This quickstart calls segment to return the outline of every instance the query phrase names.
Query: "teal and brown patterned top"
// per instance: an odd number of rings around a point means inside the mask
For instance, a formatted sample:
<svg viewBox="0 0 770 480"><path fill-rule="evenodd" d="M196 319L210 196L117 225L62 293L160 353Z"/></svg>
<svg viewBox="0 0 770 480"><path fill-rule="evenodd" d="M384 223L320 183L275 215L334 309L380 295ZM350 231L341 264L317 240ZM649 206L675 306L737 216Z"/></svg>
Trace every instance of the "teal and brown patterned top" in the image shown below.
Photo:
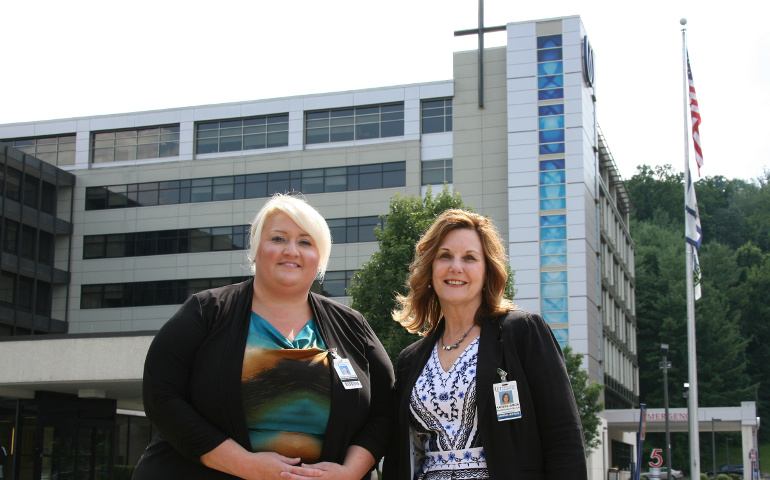
<svg viewBox="0 0 770 480"><path fill-rule="evenodd" d="M311 463L319 461L330 412L331 381L327 348L320 335L315 320L311 318L291 342L265 319L252 312L242 372L242 393L247 426L252 447L255 452L269 451L290 457L300 457L302 462Z"/></svg>

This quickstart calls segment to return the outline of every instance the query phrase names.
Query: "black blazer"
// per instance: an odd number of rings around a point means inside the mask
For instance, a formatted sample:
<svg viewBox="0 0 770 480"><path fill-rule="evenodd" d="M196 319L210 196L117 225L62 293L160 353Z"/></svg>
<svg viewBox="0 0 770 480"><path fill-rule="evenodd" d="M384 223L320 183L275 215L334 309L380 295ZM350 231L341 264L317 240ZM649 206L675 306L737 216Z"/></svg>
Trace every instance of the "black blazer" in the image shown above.
<svg viewBox="0 0 770 480"><path fill-rule="evenodd" d="M494 319L486 319L482 321L477 360L477 404L478 426L491 479L537 479L586 480L587 470L581 423L561 350L550 328L539 315L518 311L513 311ZM397 368L394 433L384 464L383 478L389 480L411 480L414 476L411 449L412 440L409 401L411 392L444 329L442 323L435 333L410 345L399 356ZM500 368L508 373L507 381L516 380L522 413L521 418L501 422L497 420L492 385L501 381L496 368Z"/></svg>
<svg viewBox="0 0 770 480"><path fill-rule="evenodd" d="M149 349L145 363L143 393L146 415L159 432L140 459L133 478L140 480L178 478L188 480L231 479L235 477L207 468L200 463L200 457L231 437L245 449L251 450L241 396L241 376L251 311L253 278L243 283L205 291L192 295L158 332ZM383 455L388 441L394 375L389 357L369 325L359 312L310 292L308 299L322 337L328 348L336 348L339 355L351 361L363 388L346 390L336 374L332 372L331 410L320 461L343 462L348 446L357 445L369 450L377 460Z"/></svg>

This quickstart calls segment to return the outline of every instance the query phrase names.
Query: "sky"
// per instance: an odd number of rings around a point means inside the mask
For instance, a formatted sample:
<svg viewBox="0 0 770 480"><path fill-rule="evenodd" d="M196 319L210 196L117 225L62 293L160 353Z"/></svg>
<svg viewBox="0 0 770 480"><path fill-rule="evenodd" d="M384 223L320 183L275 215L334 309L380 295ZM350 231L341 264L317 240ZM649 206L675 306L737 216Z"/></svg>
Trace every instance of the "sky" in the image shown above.
<svg viewBox="0 0 770 480"><path fill-rule="evenodd" d="M224 0L205 2L168 0L98 1L25 0L5 2L0 37L0 54L3 60L0 82L0 124L154 110L408 84L452 80L452 53L477 48L477 37L455 37L453 31L478 27L478 0L389 0L385 3L362 0ZM669 0L631 2L620 0L485 0L484 9L485 27L579 14L595 53L597 118L622 177L631 178L639 165L672 165L678 173L684 170L685 124L681 17L686 17L687 43L702 120L700 132L704 163L701 175L751 180L763 175L770 162L764 119L770 109L770 36L766 35L768 17L757 9L762 2L739 0L729 2ZM504 45L504 32L485 35L486 47ZM691 167L696 178L692 139L688 138Z"/></svg>

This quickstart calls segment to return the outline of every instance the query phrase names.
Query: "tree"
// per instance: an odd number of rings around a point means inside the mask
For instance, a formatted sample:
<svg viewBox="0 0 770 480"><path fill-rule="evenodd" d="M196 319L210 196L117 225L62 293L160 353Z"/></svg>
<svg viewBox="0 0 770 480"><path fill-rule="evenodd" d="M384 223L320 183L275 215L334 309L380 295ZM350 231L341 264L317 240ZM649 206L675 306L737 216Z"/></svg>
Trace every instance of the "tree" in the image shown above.
<svg viewBox="0 0 770 480"><path fill-rule="evenodd" d="M362 313L375 331L394 364L401 350L419 338L416 334L409 334L405 328L392 319L391 313L396 307L395 294L399 293L405 295L407 291L408 268L413 260L416 243L439 214L448 209L455 208L472 210L472 207L465 205L458 194L451 192L445 185L440 194L433 195L430 186L424 198L397 194L391 200L389 213L381 225L375 231L375 236L379 244L379 249L355 274L349 292L351 296L350 306ZM512 283L512 275L508 282Z"/></svg>
<svg viewBox="0 0 770 480"><path fill-rule="evenodd" d="M407 290L406 282L416 243L439 214L450 208L458 208L473 211L472 207L465 205L457 193L451 193L446 185L440 193L434 196L429 188L424 198L397 195L392 198L389 213L375 232L379 248L355 275L349 292L351 296L350 306L362 313L370 324L394 363L401 350L419 338L416 334L409 334L406 329L392 319L391 312L396 308L395 293L406 294ZM581 369L583 354L573 354L569 345L564 351L568 369L583 426L587 452L599 445L599 420L597 414L604 408L598 400L604 387L594 382L588 382L588 373ZM505 293L507 298L513 299L515 294L513 273L508 266L509 277Z"/></svg>
<svg viewBox="0 0 770 480"><path fill-rule="evenodd" d="M767 175L754 183L709 176L696 184L698 203L705 240L699 252L703 281L703 297L695 303L698 366L699 402L703 407L733 405L759 397L760 408L770 403L764 366L770 359L770 330L767 320L770 314L770 262L766 262L765 245L770 246L769 233L770 192ZM657 366L661 359L659 349L661 342L671 346L668 357L673 366L669 371L670 407L686 407L678 387L688 380L688 361L686 319L686 291L683 212L683 184L668 166L652 168L643 165L627 184L634 211L630 228L635 245L636 263L635 275L638 355L640 378L640 401L650 407L662 406L663 402L662 374ZM674 434L671 439L674 463L686 462L689 455L686 435Z"/></svg>
<svg viewBox="0 0 770 480"><path fill-rule="evenodd" d="M600 399L604 386L589 379L588 373L582 367L583 354L574 354L571 345L567 345L563 351L566 363L567 370L574 394L582 424L586 456L601 444L599 433L601 422L599 414L603 409L603 405Z"/></svg>

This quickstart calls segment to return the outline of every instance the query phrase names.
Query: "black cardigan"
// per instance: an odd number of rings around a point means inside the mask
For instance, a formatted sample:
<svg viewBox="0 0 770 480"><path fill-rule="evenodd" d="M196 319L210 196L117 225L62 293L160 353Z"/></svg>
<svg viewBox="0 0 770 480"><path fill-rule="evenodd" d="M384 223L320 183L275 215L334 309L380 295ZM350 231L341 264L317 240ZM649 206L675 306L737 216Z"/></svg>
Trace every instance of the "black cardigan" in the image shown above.
<svg viewBox="0 0 770 480"><path fill-rule="evenodd" d="M250 319L254 278L242 283L205 291L192 295L159 331L150 346L145 363L143 393L146 415L159 432L140 459L133 478L138 480L180 478L187 480L231 479L236 478L201 465L199 458L230 437L247 450L251 449L241 397L241 375ZM366 448L377 460L383 455L388 441L393 383L394 379L392 365L384 349L369 325L359 312L310 292L308 299L322 337L328 348L336 348L339 355L350 360L364 388L345 390L336 374L332 373L331 410L320 461L343 462L348 447L353 444Z"/></svg>
<svg viewBox="0 0 770 480"><path fill-rule="evenodd" d="M496 319L486 319L482 322L477 361L477 405L478 427L487 462L490 479L537 479L584 480L588 478L581 423L561 350L550 328L540 316L520 311L513 311ZM397 370L394 431L384 465L383 478L387 480L409 480L413 479L411 447L412 440L409 401L412 390L444 328L441 324L436 332L406 348L399 356ZM522 414L521 418L501 422L497 421L492 385L501 381L496 368L500 368L508 373L507 381L517 381Z"/></svg>

